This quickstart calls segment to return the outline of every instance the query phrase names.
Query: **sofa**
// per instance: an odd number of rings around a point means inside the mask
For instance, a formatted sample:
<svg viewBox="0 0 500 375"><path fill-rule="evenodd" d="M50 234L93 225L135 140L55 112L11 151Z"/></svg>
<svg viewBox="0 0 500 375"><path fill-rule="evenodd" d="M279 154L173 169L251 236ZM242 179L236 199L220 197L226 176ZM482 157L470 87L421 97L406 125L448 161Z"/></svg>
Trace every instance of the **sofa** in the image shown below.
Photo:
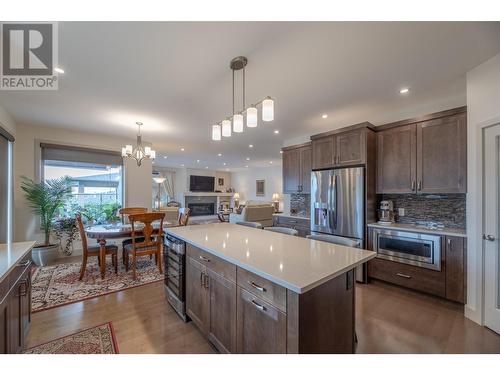
<svg viewBox="0 0 500 375"><path fill-rule="evenodd" d="M273 220L274 206L272 202L260 201L247 201L241 212L242 213L231 213L229 217L229 223L235 223L243 221L252 222L257 222L265 226L273 226Z"/></svg>

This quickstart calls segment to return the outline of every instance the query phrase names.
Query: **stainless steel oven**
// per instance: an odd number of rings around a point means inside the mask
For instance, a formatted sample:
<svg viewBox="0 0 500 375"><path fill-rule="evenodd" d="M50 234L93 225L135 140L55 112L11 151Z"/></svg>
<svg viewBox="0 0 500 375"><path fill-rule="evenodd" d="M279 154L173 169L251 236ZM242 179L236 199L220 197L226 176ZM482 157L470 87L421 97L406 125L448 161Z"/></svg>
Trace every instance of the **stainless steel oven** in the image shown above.
<svg viewBox="0 0 500 375"><path fill-rule="evenodd" d="M383 259L412 265L439 271L441 270L441 236L436 235L410 232L388 229L373 228L373 248L377 253L377 257Z"/></svg>

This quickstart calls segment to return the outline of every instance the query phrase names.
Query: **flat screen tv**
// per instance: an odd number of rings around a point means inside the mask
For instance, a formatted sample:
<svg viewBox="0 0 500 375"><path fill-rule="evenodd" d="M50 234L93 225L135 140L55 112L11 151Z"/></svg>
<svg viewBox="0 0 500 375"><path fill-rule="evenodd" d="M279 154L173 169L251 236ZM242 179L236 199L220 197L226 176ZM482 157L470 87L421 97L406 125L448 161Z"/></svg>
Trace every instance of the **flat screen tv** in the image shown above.
<svg viewBox="0 0 500 375"><path fill-rule="evenodd" d="M214 192L214 187L215 179L214 177L206 176L201 176L191 175L190 178L190 191L195 192Z"/></svg>

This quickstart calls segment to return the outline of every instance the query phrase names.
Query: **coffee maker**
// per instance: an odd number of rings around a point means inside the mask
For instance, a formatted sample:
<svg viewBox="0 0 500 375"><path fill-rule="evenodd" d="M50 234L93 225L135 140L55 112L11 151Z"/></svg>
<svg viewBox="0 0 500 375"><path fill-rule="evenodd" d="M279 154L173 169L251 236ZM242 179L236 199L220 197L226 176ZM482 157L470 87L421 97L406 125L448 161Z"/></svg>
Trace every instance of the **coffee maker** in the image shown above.
<svg viewBox="0 0 500 375"><path fill-rule="evenodd" d="M394 223L394 221L393 202L389 200L384 200L380 202L379 217L379 219L378 224L387 225Z"/></svg>

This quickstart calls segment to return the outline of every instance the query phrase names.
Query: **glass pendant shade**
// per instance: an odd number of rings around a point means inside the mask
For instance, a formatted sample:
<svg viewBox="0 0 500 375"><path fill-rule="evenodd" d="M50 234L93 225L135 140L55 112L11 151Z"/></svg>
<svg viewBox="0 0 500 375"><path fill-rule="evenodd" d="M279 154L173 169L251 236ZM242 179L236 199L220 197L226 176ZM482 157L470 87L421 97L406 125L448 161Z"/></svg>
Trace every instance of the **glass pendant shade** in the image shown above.
<svg viewBox="0 0 500 375"><path fill-rule="evenodd" d="M247 116L247 127L254 128L252 127L257 127L258 121L258 115L257 108L253 106L251 107L249 107L246 112Z"/></svg>
<svg viewBox="0 0 500 375"><path fill-rule="evenodd" d="M144 152L146 156L150 156L151 152L151 147L146 146L144 149Z"/></svg>
<svg viewBox="0 0 500 375"><path fill-rule="evenodd" d="M215 141L220 141L221 139L221 126L216 124L212 126L212 140Z"/></svg>
<svg viewBox="0 0 500 375"><path fill-rule="evenodd" d="M262 102L262 120L266 122L275 120L274 119L274 101L269 97Z"/></svg>
<svg viewBox="0 0 500 375"><path fill-rule="evenodd" d="M149 155L150 159L154 159L156 158L156 154L155 150L150 150L150 154Z"/></svg>
<svg viewBox="0 0 500 375"><path fill-rule="evenodd" d="M132 155L133 149L132 145L127 145L125 146L126 154L130 155L131 153Z"/></svg>
<svg viewBox="0 0 500 375"><path fill-rule="evenodd" d="M124 157L127 155L126 148L124 147L122 147L121 152L121 156Z"/></svg>
<svg viewBox="0 0 500 375"><path fill-rule="evenodd" d="M222 136L226 137L230 137L231 135L231 121L227 119L223 121L222 122Z"/></svg>
<svg viewBox="0 0 500 375"><path fill-rule="evenodd" d="M243 132L244 125L243 122L243 115L240 113L238 113L233 116L233 130L235 133L239 133Z"/></svg>

